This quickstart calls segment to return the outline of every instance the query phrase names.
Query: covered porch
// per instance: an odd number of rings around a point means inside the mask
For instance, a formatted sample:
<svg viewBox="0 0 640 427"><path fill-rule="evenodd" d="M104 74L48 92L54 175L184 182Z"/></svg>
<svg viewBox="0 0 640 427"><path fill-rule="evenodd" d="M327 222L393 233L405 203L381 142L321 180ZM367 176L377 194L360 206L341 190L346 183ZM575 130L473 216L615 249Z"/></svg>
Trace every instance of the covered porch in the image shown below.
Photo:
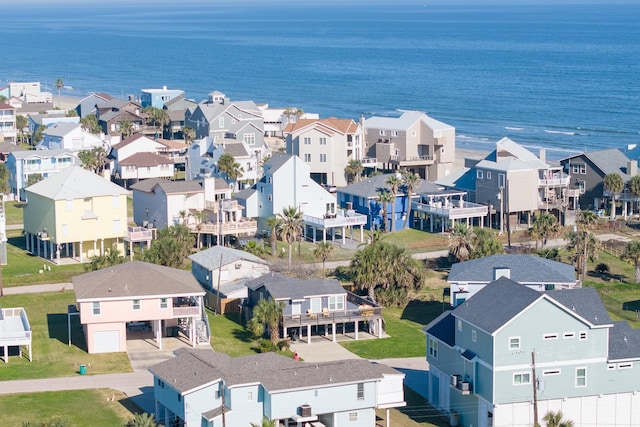
<svg viewBox="0 0 640 427"><path fill-rule="evenodd" d="M362 214L357 213L351 209L337 209L335 213L327 213L322 217L318 217L307 215L302 216L305 224L304 231L304 240L310 239L314 243L320 240L326 243L329 233L332 241L335 240L337 229L342 240L342 244L346 244L347 231L352 240L354 227L359 227L359 241L364 242L364 227L367 222L367 216ZM318 232L321 233L319 238Z"/></svg>
<svg viewBox="0 0 640 427"><path fill-rule="evenodd" d="M469 226L475 226L484 227L484 218L489 214L489 208L485 205L464 201L467 196L467 192L455 191L441 191L432 193L420 193L417 200L412 200L411 205L414 215L414 227L424 231L428 226L430 233L436 231L436 226L439 226L441 232L445 232L449 228L457 221L465 222Z"/></svg>
<svg viewBox="0 0 640 427"><path fill-rule="evenodd" d="M21 306L17 308L12 308L0 309L0 348L3 352L3 357L4 363L8 363L9 356L11 348L16 348L20 359L22 356L22 349L24 345L27 348L29 361L32 361L32 333L26 312Z"/></svg>

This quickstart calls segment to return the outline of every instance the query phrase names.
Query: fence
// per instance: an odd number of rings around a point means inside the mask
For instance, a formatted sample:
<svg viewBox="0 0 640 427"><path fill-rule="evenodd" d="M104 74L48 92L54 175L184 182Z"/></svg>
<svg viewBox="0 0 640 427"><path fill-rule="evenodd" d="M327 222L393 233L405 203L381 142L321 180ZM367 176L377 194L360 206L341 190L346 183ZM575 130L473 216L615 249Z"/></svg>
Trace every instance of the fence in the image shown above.
<svg viewBox="0 0 640 427"><path fill-rule="evenodd" d="M612 313L621 318L627 320L631 321L636 322L640 321L640 311L635 304L629 302L625 303L618 300L600 291L599 292L600 297L608 312Z"/></svg>

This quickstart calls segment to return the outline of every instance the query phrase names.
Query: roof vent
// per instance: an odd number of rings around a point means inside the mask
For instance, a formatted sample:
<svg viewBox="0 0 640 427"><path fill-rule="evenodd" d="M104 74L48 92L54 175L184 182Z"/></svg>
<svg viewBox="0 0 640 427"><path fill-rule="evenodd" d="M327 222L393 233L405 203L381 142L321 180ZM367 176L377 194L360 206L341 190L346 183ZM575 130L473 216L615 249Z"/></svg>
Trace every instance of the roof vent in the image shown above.
<svg viewBox="0 0 640 427"><path fill-rule="evenodd" d="M502 277L507 277L505 278L510 279L510 268L504 267L494 267L494 275L493 280L496 280Z"/></svg>

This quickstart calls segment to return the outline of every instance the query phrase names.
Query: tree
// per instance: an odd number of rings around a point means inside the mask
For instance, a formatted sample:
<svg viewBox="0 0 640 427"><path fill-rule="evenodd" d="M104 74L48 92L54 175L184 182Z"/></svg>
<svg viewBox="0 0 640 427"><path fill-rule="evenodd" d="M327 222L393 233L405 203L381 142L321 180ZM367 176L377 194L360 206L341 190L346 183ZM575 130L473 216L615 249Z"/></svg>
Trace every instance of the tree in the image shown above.
<svg viewBox="0 0 640 427"><path fill-rule="evenodd" d="M393 195L393 201L391 205L391 232L396 231L395 222L396 212L395 214L396 197L398 193L399 189L402 184L402 180L395 174L393 174L387 178L386 183L389 186L391 194Z"/></svg>
<svg viewBox="0 0 640 427"><path fill-rule="evenodd" d="M234 156L228 153L223 153L218 160L218 169L220 173L225 173L228 179L234 183L234 191L236 190L237 180L243 175L244 171L240 164L241 163L236 162Z"/></svg>
<svg viewBox="0 0 640 427"><path fill-rule="evenodd" d="M630 193L636 198L636 205L638 201L638 198L640 198L640 175L635 175L630 178L628 185Z"/></svg>
<svg viewBox="0 0 640 427"><path fill-rule="evenodd" d="M634 240L627 243L622 258L633 262L635 267L635 282L636 284L640 283L640 241Z"/></svg>
<svg viewBox="0 0 640 427"><path fill-rule="evenodd" d="M150 249L143 253L143 257L144 261L176 268L183 268L185 260L194 246L194 237L190 232L189 228L183 225L175 225L163 229L158 232L158 238L152 242Z"/></svg>
<svg viewBox="0 0 640 427"><path fill-rule="evenodd" d="M145 413L136 413L134 418L128 421L123 427L156 427L157 425L153 414Z"/></svg>
<svg viewBox="0 0 640 427"><path fill-rule="evenodd" d="M108 153L106 151L103 147L95 147L88 150L82 150L78 153L78 157L82 163L83 168L91 171L95 173L100 174L104 169L107 163L107 157Z"/></svg>
<svg viewBox="0 0 640 427"><path fill-rule="evenodd" d="M288 123L294 123L305 113L302 109L294 107L286 107L283 112L283 116L287 117L288 121ZM293 120L295 117L295 121Z"/></svg>
<svg viewBox="0 0 640 427"><path fill-rule="evenodd" d="M598 222L598 218L596 214L592 211L580 211L577 222L584 230L588 230L593 228Z"/></svg>
<svg viewBox="0 0 640 427"><path fill-rule="evenodd" d="M547 427L573 427L574 425L573 421L563 419L563 415L561 411L556 412L550 411L545 414L543 420L546 424Z"/></svg>
<svg viewBox="0 0 640 427"><path fill-rule="evenodd" d="M28 120L25 116L21 115L17 115L16 118L16 127L18 131L20 143L22 143L24 138L24 130L28 125Z"/></svg>
<svg viewBox="0 0 640 427"><path fill-rule="evenodd" d="M85 271L94 271L111 266L117 265L125 262L126 261L124 256L121 256L117 248L114 247L110 249L107 249L103 255L95 256L91 258L89 263L85 264L84 267Z"/></svg>
<svg viewBox="0 0 640 427"><path fill-rule="evenodd" d="M259 257L263 255L264 255L264 250L263 246L259 244L255 241L254 240L250 240L243 246L243 250L251 254Z"/></svg>
<svg viewBox="0 0 640 427"><path fill-rule="evenodd" d="M303 226L302 213L298 208L291 206L283 208L283 212L278 214L278 221L279 219L278 229L281 236L288 244L288 263L290 268L292 264L292 246L293 242L297 241L301 234Z"/></svg>
<svg viewBox="0 0 640 427"><path fill-rule="evenodd" d="M250 423L250 426L253 427L276 427L276 421L274 420L270 420L267 418L263 418L262 422L259 424L254 423Z"/></svg>
<svg viewBox="0 0 640 427"><path fill-rule="evenodd" d="M191 144L195 137L195 130L189 126L184 126L182 129L183 138L184 138L186 144L189 145Z"/></svg>
<svg viewBox="0 0 640 427"><path fill-rule="evenodd" d="M624 182L621 176L617 173L613 172L605 176L603 180L603 186L605 190L610 193L611 205L611 220L614 221L615 219L615 207L617 195L619 193L623 190L624 186Z"/></svg>
<svg viewBox="0 0 640 427"><path fill-rule="evenodd" d="M326 276L325 269L325 265L326 261L331 255L335 249L332 243L324 241L326 242L321 242L317 243L315 248L313 252L314 257L321 260L322 262L323 276Z"/></svg>
<svg viewBox="0 0 640 427"><path fill-rule="evenodd" d="M31 145L36 146L43 138L43 134L46 129L46 126L41 125L36 128L31 137Z"/></svg>
<svg viewBox="0 0 640 427"><path fill-rule="evenodd" d="M461 223L455 223L449 237L449 254L459 261L464 261L469 259L474 248L473 246L474 234L473 229L465 224Z"/></svg>
<svg viewBox="0 0 640 427"><path fill-rule="evenodd" d="M470 254L470 259L476 259L496 254L500 254L504 253L504 247L498 240L495 232L490 229L476 227L473 231L472 248L473 248Z"/></svg>
<svg viewBox="0 0 640 427"><path fill-rule="evenodd" d="M100 134L102 131L102 127L99 125L96 114L90 114L86 116L81 118L80 121L83 130L92 134Z"/></svg>
<svg viewBox="0 0 640 427"><path fill-rule="evenodd" d="M146 121L147 125L154 126L156 129L156 134L168 124L170 120L167 110L162 109L151 106L147 106L143 111L146 115ZM162 135L162 132L159 133Z"/></svg>
<svg viewBox="0 0 640 427"><path fill-rule="evenodd" d="M133 125L129 120L125 120L119 123L120 127L120 130L122 138L125 139L132 135L133 133Z"/></svg>
<svg viewBox="0 0 640 427"><path fill-rule="evenodd" d="M361 161L354 159L350 160L345 168L345 171L347 175L347 179L350 184L355 180L355 182L359 182L360 175L361 175L364 169Z"/></svg>
<svg viewBox="0 0 640 427"><path fill-rule="evenodd" d="M27 187L28 187L41 181L44 179L43 175L39 173L34 173L36 174L29 174L27 178Z"/></svg>
<svg viewBox="0 0 640 427"><path fill-rule="evenodd" d="M384 188L382 189L378 189L378 193L377 200L381 205L382 215L382 225L385 232L389 232L388 220L387 218L388 214L388 206L389 204L393 205L395 198L388 189Z"/></svg>
<svg viewBox="0 0 640 427"><path fill-rule="evenodd" d="M64 82L62 78L57 78L55 82L54 83L54 87L56 87L58 91L59 95L58 100L58 105L60 108L61 96L61 89L65 87Z"/></svg>
<svg viewBox="0 0 640 427"><path fill-rule="evenodd" d="M275 216L267 217L265 224L270 229L269 238L271 250L271 256L275 256L277 248L277 234L279 227L280 222L279 218Z"/></svg>
<svg viewBox="0 0 640 427"><path fill-rule="evenodd" d="M571 260L576 266L576 270L582 273L582 280L585 280L587 272L587 261L593 261L599 257L599 241L594 235L586 230L581 231L571 231L567 233L566 237L568 241L567 249L571 254Z"/></svg>
<svg viewBox="0 0 640 427"><path fill-rule="evenodd" d="M284 307L284 303L280 301L276 301L270 298L265 298L260 300L256 306L252 309L252 317L247 326L250 331L257 337L261 337L263 334L266 327L269 331L270 340L276 345L279 341L279 333L280 321Z"/></svg>
<svg viewBox="0 0 640 427"><path fill-rule="evenodd" d="M5 194L9 193L11 189L8 182L10 173L5 163L3 162L1 163L0 164L0 194Z"/></svg>
<svg viewBox="0 0 640 427"><path fill-rule="evenodd" d="M411 197L415 190L421 182L419 175L405 168L402 172L402 180L405 191L407 195L408 202L408 206L403 228L406 229L410 217L411 211Z"/></svg>
<svg viewBox="0 0 640 427"><path fill-rule="evenodd" d="M72 110L68 110L65 115L67 117L78 117L78 114L76 110L74 109L70 109Z"/></svg>
<svg viewBox="0 0 640 427"><path fill-rule="evenodd" d="M538 241L542 240L542 250L546 247L549 238L551 238L557 235L560 229L560 227L556 217L545 212L543 212L535 215L533 219L532 226L530 230L531 234L536 240L536 251L538 247Z"/></svg>

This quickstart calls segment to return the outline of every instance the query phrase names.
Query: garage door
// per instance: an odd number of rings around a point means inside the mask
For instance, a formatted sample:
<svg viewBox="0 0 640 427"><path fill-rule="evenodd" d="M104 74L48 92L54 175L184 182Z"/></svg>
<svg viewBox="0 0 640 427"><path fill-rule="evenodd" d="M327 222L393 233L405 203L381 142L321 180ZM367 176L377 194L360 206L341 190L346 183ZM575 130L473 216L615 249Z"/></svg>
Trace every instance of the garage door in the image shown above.
<svg viewBox="0 0 640 427"><path fill-rule="evenodd" d="M122 350L120 350L120 333L117 329L113 331L96 331L94 334L94 353L99 353L118 352Z"/></svg>

